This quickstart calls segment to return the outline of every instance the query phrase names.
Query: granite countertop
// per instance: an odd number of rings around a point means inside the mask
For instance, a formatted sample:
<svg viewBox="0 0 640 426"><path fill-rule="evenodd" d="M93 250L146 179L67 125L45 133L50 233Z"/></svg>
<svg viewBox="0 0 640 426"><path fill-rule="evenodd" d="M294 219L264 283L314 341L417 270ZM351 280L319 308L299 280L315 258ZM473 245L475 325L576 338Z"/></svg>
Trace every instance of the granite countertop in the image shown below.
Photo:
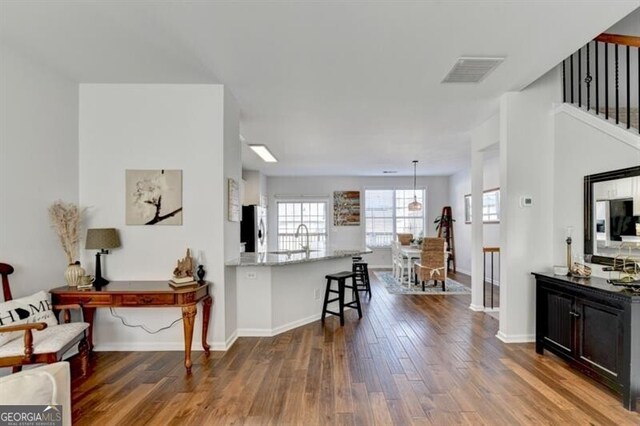
<svg viewBox="0 0 640 426"><path fill-rule="evenodd" d="M635 291L630 288L623 286L619 286L611 284L606 279L594 276L587 278L580 278L562 275L556 275L552 272L542 272L540 273L533 273L534 276L544 277L566 282L577 285L612 293L616 293L630 298L634 300L639 299L640 301L640 293Z"/></svg>
<svg viewBox="0 0 640 426"><path fill-rule="evenodd" d="M277 251L262 253L241 253L240 257L225 263L226 266L279 266L291 264L297 264L349 257L357 255L373 253L371 249L365 247L358 249L341 249L311 250L308 254L302 250L286 251Z"/></svg>

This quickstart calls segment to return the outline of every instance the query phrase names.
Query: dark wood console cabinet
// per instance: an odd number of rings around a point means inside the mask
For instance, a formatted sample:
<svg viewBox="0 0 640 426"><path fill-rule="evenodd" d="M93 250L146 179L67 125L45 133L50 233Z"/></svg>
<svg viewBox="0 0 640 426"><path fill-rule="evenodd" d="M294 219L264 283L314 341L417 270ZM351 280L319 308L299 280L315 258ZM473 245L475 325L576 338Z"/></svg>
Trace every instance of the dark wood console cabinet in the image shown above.
<svg viewBox="0 0 640 426"><path fill-rule="evenodd" d="M580 279L550 274L534 273L536 280L536 352L540 354L546 349L566 360L572 365L595 380L604 384L622 395L624 407L630 410L636 410L636 401L640 394L640 293L611 285L601 278Z"/></svg>

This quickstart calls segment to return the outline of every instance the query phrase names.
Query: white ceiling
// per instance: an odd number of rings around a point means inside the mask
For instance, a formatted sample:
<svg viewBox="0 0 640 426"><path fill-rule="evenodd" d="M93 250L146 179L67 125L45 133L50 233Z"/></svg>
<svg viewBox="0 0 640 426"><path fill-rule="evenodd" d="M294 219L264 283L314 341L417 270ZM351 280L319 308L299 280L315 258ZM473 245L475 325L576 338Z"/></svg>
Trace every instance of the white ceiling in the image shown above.
<svg viewBox="0 0 640 426"><path fill-rule="evenodd" d="M640 0L628 1L375 1L242 1L208 2L204 1L138 2L108 1L0 1L0 41L46 63L79 82L178 83L225 83L237 99L241 110L241 132L248 143L266 144L280 161L267 165L248 149L243 149L244 167L263 170L267 175L380 175L383 170L397 170L402 175L412 174L411 160L419 160L419 175L451 175L469 163L468 131L496 111L499 94L526 86L597 34L606 29L640 5ZM506 61L479 85L441 85L441 81L459 56L506 56Z"/></svg>

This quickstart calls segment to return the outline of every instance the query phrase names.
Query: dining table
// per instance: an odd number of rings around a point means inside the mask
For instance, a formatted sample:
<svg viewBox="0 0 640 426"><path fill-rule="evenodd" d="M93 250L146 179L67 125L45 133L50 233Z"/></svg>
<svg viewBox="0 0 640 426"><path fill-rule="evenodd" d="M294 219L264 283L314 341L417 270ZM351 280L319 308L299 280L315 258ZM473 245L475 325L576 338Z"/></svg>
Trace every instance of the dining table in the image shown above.
<svg viewBox="0 0 640 426"><path fill-rule="evenodd" d="M415 279L415 275L413 271L413 265L416 260L420 260L421 256L421 247L419 246L406 245L400 247L400 253L402 256L405 263L406 270L408 271L408 276L407 283L409 287L414 283Z"/></svg>

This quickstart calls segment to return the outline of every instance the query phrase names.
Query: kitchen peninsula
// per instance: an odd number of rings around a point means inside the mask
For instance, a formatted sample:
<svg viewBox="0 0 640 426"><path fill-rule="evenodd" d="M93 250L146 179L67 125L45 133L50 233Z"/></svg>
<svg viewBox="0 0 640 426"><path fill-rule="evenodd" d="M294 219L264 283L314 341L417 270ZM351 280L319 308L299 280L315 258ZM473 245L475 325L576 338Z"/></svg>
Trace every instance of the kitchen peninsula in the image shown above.
<svg viewBox="0 0 640 426"><path fill-rule="evenodd" d="M319 319L322 311L322 302L326 283L325 274L352 269L352 256L373 253L369 248L348 250L342 249L312 250L308 252L303 250L259 253L242 253L240 257L225 263L229 267L236 267L238 336L272 336Z"/></svg>

